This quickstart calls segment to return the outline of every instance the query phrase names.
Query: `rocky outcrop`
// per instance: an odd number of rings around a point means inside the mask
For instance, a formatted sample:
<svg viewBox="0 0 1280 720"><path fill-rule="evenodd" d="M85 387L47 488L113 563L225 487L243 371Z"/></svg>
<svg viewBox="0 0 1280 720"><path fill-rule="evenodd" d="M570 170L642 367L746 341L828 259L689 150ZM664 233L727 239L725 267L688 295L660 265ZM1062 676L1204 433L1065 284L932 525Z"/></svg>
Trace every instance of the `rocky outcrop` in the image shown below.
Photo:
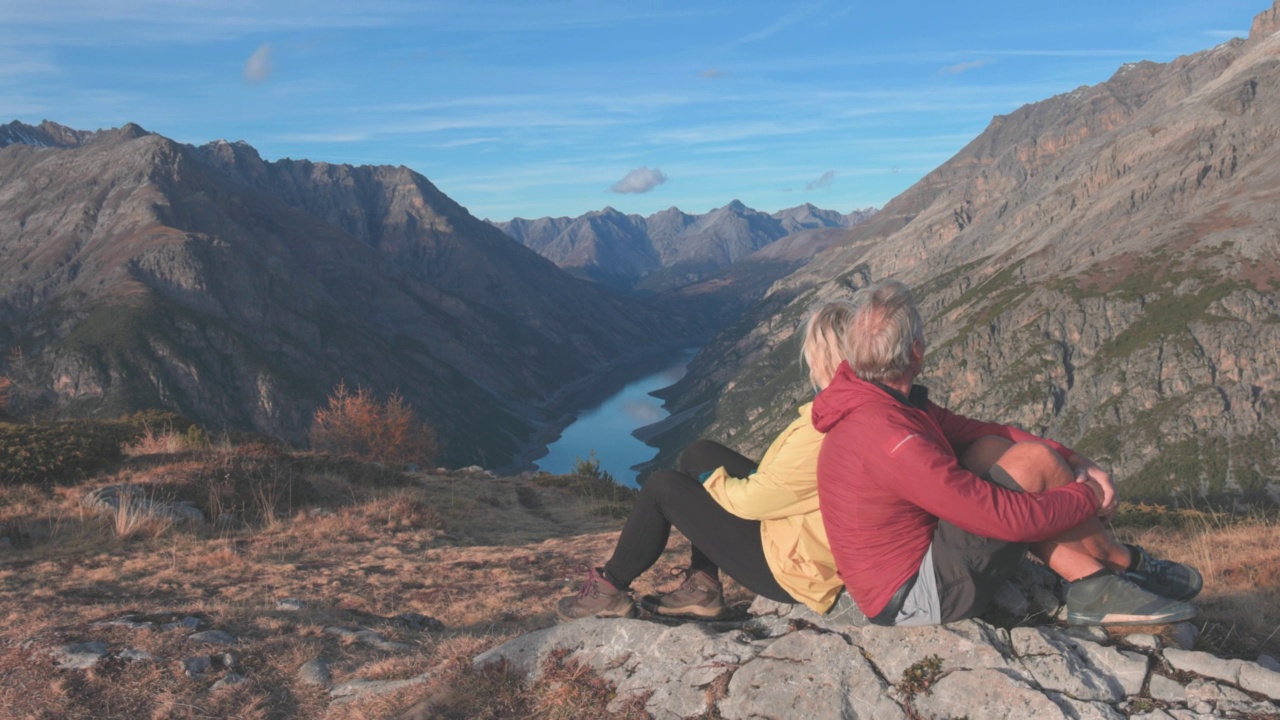
<svg viewBox="0 0 1280 720"><path fill-rule="evenodd" d="M929 348L922 382L930 385L935 399L964 415L1014 423L1077 447L1113 466L1126 496L1167 500L1203 496L1280 499L1280 433L1275 386L1280 339L1280 217L1273 197L1280 175L1280 46L1275 29L1279 5L1259 15L1248 40L1234 40L1166 64L1146 62L1123 66L1104 84L1082 87L995 118L981 136L800 270L778 281L735 327L714 339L667 398L687 422L656 439L669 452L697 436L710 436L756 456L788 419L803 390L795 364L794 331L808 307L889 276L912 285L926 317Z"/></svg>
<svg viewBox="0 0 1280 720"><path fill-rule="evenodd" d="M642 697L646 711L658 718L718 717L731 718L942 718L961 717L1072 718L1272 716L1280 712L1280 673L1257 662L1228 660L1167 645L1164 639L1145 634L1111 636L1097 628L1021 627L1002 629L981 620L918 628L888 628L852 623L812 624L793 620L782 633L760 633L753 620L741 629L722 631L695 622L673 626L640 620L588 620L561 625L520 637L474 658L476 667L504 661L526 680L535 682L551 654L560 652L614 684L617 693L609 709L622 708Z"/></svg>

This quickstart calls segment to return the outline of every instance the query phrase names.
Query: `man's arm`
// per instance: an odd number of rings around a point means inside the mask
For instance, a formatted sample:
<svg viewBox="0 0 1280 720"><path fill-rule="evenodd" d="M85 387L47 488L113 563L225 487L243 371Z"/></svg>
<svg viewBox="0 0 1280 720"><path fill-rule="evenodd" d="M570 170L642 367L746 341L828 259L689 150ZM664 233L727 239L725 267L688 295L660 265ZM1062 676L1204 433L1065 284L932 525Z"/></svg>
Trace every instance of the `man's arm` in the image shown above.
<svg viewBox="0 0 1280 720"><path fill-rule="evenodd" d="M1077 482L1082 482L1087 478L1093 480L1102 493L1097 515L1105 519L1113 514L1118 504L1118 498L1109 474L1090 459L1055 441L1037 436L1012 426L974 420L952 412L931 402L929 411L959 455L971 443L985 436L1003 437L1015 443L1032 441L1042 443L1050 447L1062 457L1076 474Z"/></svg>
<svg viewBox="0 0 1280 720"><path fill-rule="evenodd" d="M1018 493L985 481L961 467L949 448L908 426L900 426L889 432L902 434L903 438L896 446L890 461L898 467L895 476L905 480L890 486L896 494L934 516L948 521L976 535L1014 542L1035 542L1049 538L1078 524L1094 514L1098 506L1098 496L1087 483L1073 484L1040 493Z"/></svg>

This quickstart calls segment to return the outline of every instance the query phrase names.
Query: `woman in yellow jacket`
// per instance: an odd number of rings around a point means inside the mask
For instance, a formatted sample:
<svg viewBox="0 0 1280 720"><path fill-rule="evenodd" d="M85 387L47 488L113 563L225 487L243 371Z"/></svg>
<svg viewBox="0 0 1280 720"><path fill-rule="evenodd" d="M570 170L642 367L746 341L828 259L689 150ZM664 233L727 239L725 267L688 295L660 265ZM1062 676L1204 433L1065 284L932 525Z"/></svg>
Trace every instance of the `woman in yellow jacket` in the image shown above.
<svg viewBox="0 0 1280 720"><path fill-rule="evenodd" d="M556 614L564 620L586 617L631 617L635 610L629 584L659 559L674 524L694 546L683 583L674 592L644 598L644 606L656 614L713 618L725 610L719 574L722 570L752 592L780 602L802 602L821 614L829 609L842 587L828 543L818 505L815 467L823 436L812 426L809 403L799 408L799 417L777 437L759 464L717 443L700 439L681 455L678 471L664 470L649 475L610 559L603 567L592 569L579 592L559 601ZM847 303L827 304L811 314L805 326L802 352L814 388L820 390L830 382L841 360L841 342L854 310Z"/></svg>

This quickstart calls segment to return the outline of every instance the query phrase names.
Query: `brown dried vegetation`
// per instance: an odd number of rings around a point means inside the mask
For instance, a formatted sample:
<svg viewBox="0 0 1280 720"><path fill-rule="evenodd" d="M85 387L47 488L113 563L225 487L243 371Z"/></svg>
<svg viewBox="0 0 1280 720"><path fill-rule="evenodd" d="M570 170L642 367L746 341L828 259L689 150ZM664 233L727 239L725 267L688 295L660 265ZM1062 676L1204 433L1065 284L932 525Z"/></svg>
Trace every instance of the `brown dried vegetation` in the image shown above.
<svg viewBox="0 0 1280 720"><path fill-rule="evenodd" d="M594 489L583 478L491 478L461 474L401 473L347 460L288 452L270 445L219 446L126 458L118 468L70 487L24 484L0 488L0 532L13 546L0 550L0 717L47 718L601 718L614 690L567 656L552 658L540 683L530 687L506 667L473 670L471 660L477 653L518 635L553 623L553 602L576 588L587 567L606 558L618 536L617 491ZM1163 555L1196 563L1206 574L1206 590L1200 600L1205 648L1251 658L1261 651L1280 654L1280 524L1271 518L1133 508L1120 517L1120 532ZM211 521L168 526L159 532L118 533L114 518L98 518L81 507L80 498L93 487L124 482L150 487L150 497L193 500ZM243 684L212 690L224 670L186 678L180 660L215 650L187 639L190 631L160 627L188 615L235 636ZM304 662L321 655L329 662L334 681L426 678L422 683L338 706L326 690L302 683L296 671ZM58 669L49 652L54 645L95 641L108 643L108 659L88 671ZM651 592L687 559L688 543L677 536L657 568L636 582L637 593ZM331 627L373 630L412 649L390 653L325 631ZM417 629L395 616L416 612L443 622L444 630ZM94 625L126 616L157 623L152 629ZM126 647L153 654L158 662L119 660ZM295 612L276 608L279 598L302 598L307 606ZM616 717L643 717L640 697ZM743 602L751 596L730 582L729 602Z"/></svg>
<svg viewBox="0 0 1280 720"><path fill-rule="evenodd" d="M436 433L431 425L419 419L410 405L396 392L384 402L379 402L368 389L358 388L354 393L340 383L331 395L327 406L316 410L309 436L312 447L317 450L368 462L430 464L438 453Z"/></svg>

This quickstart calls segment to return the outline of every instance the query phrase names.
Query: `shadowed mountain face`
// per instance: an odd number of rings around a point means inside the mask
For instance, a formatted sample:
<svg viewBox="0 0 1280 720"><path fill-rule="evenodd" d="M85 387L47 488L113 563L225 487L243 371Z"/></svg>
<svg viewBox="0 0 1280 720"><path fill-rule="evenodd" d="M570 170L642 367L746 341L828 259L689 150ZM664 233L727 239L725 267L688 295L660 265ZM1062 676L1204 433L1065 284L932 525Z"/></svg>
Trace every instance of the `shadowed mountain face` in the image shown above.
<svg viewBox="0 0 1280 720"><path fill-rule="evenodd" d="M737 200L702 215L689 215L674 207L649 216L625 215L611 208L574 218L515 219L493 225L571 273L615 287L656 294L697 283L742 260L779 239L795 233L826 228L849 228L874 214L874 209L858 210L847 215L806 204L769 215L749 208Z"/></svg>
<svg viewBox="0 0 1280 720"><path fill-rule="evenodd" d="M1010 422L1052 436L1112 465L1126 494L1162 497L1234 490L1257 497L1276 492L1280 471L1280 393L1280 143L1280 3L1256 18L1250 36L1163 65L1147 62L1121 67L1109 81L1054 97L999 117L964 149L796 273L777 283L737 326L717 337L691 366L689 375L669 394L688 422L659 438L667 452L700 433L728 440L744 452L759 453L792 412L783 398L802 395L794 329L809 306L890 276L912 285L928 322L929 352L923 378L943 404L971 416Z"/></svg>
<svg viewBox="0 0 1280 720"><path fill-rule="evenodd" d="M264 162L249 145L222 143L190 148L132 126L95 133L75 132L47 122L36 128L15 123L0 128L0 347L21 350L22 409L58 416L108 415L144 407L172 408L209 426L252 429L294 440L303 439L313 410L340 380L385 394L397 390L440 429L447 462L495 465L508 461L545 414L556 393L618 359L677 341L685 328L677 321L569 276L471 215L407 168L341 166L297 161Z"/></svg>

